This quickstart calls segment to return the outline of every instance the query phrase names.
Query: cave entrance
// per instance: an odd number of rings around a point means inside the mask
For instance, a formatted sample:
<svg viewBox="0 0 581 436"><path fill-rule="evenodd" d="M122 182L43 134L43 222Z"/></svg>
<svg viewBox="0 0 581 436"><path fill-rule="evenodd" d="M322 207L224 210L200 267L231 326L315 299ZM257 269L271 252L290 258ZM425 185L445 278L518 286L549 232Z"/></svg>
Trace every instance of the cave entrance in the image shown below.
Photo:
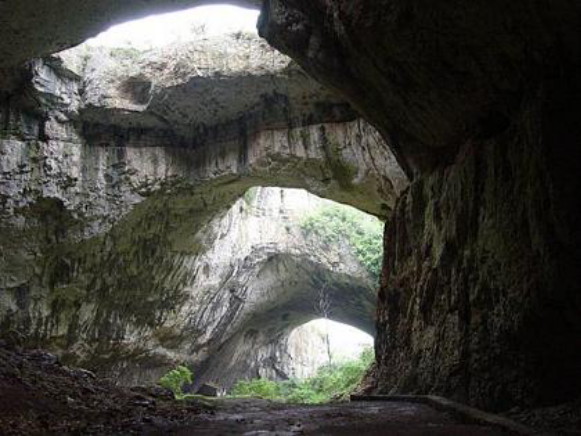
<svg viewBox="0 0 581 436"><path fill-rule="evenodd" d="M256 378L238 380L230 391L233 396L247 396L294 403L324 403L346 398L360 385L374 360L373 339L371 335L351 326L333 321L326 318L319 318L308 322L293 329L287 337L278 341L276 354L277 359L276 364Z"/></svg>
<svg viewBox="0 0 581 436"><path fill-rule="evenodd" d="M377 287L382 255L382 239L383 223L378 219L351 207L318 197L304 190L267 187L250 188L227 212L212 221L202 232L200 239L210 246L197 262L203 273L195 287L198 294L207 296L208 304L229 308L228 312L217 323L213 337L221 341L197 371L199 384L209 383L239 394L264 382L273 386L286 381L282 386L291 386L294 381L314 376L321 365L333 366L329 371L342 371L342 364L348 357L358 361L363 345L371 346L373 342ZM370 348L364 358L374 358ZM317 401L327 398L320 391ZM366 361L359 366L370 364Z"/></svg>
<svg viewBox="0 0 581 436"><path fill-rule="evenodd" d="M179 11L153 15L115 25L95 37L89 39L84 43L93 47L108 47L114 49L124 49L149 50L166 46L185 43L207 37L211 37L238 32L242 33L257 34L256 25L259 13L258 9L251 9L225 4L216 4L214 5L201 6Z"/></svg>
<svg viewBox="0 0 581 436"><path fill-rule="evenodd" d="M55 344L55 350L66 354L69 364L84 366L128 384L154 382L170 368L184 362L194 369L196 383L215 382L228 390L239 378L260 376L280 363L273 348L303 323L324 316L374 335L377 288L382 252L382 222L356 209L386 218L392 211L398 194L408 183L380 134L358 116L348 103L307 76L299 66L256 37L205 38L204 28L194 43L149 50L153 40L118 47L114 37L109 48L95 49L98 40L34 64L34 94L43 96L42 140L32 142L42 159L30 159L26 164L54 187L25 198L31 204L50 194L64 205L58 219L76 229L49 242L50 270L30 279L26 273L38 260L32 261L15 283L31 280L53 318L61 320L37 342ZM31 138L14 129L7 155L9 179L20 180L21 166L13 156L25 155ZM43 171L42 162L57 153L63 171L57 176ZM301 188L358 208L347 208L296 189L249 187L279 185ZM25 324L29 308L19 310L17 323ZM330 313L321 314L320 301L330 300ZM78 244L80 249L59 250L59 245ZM111 347L113 359L97 360ZM66 332L73 332L64 345L53 339L65 337ZM16 290L13 307L23 307ZM28 192L28 181L22 181L22 192ZM46 88L46 77L56 83ZM132 32L119 31L126 39ZM86 344L93 354L82 352ZM30 229L38 225L31 218Z"/></svg>

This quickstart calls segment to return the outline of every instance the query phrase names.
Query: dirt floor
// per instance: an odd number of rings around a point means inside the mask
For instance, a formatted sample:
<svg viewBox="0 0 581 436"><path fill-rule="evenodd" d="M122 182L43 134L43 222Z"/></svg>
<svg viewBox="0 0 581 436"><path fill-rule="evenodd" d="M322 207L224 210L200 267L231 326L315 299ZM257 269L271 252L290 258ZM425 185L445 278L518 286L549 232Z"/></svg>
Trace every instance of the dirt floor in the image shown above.
<svg viewBox="0 0 581 436"><path fill-rule="evenodd" d="M9 349L0 342L0 435L71 434L123 434L232 435L445 435L505 435L500 429L463 423L449 415L422 404L403 402L361 402L341 403L317 406L295 406L254 399L223 399L175 401L169 392L161 388L151 387L121 388L106 380L98 379L92 372L62 366L54 355L38 350Z"/></svg>
<svg viewBox="0 0 581 436"><path fill-rule="evenodd" d="M383 435L443 435L466 435L483 436L502 435L506 433L491 428L462 424L445 414L437 411L426 405L407 403L386 403L355 402L316 406L299 406L277 405L263 401L251 400L230 400L221 402L215 415L200 416L190 425L171 429L178 435L305 435L340 435L344 436ZM156 434L155 429L150 428L152 434Z"/></svg>

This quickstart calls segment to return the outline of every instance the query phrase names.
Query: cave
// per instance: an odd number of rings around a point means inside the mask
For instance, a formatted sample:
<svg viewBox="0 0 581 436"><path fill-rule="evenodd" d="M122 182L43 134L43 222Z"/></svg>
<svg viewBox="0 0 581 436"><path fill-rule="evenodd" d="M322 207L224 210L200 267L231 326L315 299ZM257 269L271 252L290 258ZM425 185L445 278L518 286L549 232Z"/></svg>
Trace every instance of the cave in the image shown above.
<svg viewBox="0 0 581 436"><path fill-rule="evenodd" d="M357 208L385 221L381 283L359 301L345 302L340 319L375 336L375 361L359 394L382 399L395 396L437 397L508 416L545 430L580 431L581 361L581 234L579 97L581 93L581 5L571 0L442 2L335 0L241 0L230 3L260 9L257 37L238 33L148 52L83 50L77 46L112 25L155 14L219 2L190 0L112 1L91 2L6 0L0 4L0 245L0 333L3 355L37 349L53 350L66 365L85 367L128 384L154 378L183 352L200 356L199 370L208 374L196 383L213 382L231 369L221 366L239 351L240 342L266 356L282 332L267 328L274 319L292 311L281 294L266 301L275 308L236 331L237 305L242 307L249 287L225 286L220 298L203 298L190 284L215 275L224 254L208 248L228 240L228 229L254 193L292 187ZM296 281L295 290L317 287L330 269L275 249L264 262L264 275L252 286L282 289L281 282ZM361 289L361 281L346 273L350 262L340 258L331 274L339 289ZM239 371L256 371L259 364L242 351ZM562 407L570 421L553 419L550 410ZM185 309L198 321L180 324ZM3 379L0 388L10 393L12 379ZM256 251L239 262L256 262Z"/></svg>

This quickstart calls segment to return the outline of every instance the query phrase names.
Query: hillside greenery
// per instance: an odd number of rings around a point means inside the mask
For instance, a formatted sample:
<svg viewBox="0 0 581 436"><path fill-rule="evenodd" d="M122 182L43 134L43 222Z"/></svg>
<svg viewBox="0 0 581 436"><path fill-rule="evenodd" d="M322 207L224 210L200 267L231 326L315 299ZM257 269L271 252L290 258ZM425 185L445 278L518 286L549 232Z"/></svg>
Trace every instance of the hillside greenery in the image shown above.
<svg viewBox="0 0 581 436"><path fill-rule="evenodd" d="M301 380L295 379L284 381L274 381L263 378L237 381L230 395L268 399L281 402L315 404L328 402L347 398L349 394L355 390L373 361L373 348L366 348L357 359L340 362L321 367L313 377Z"/></svg>
<svg viewBox="0 0 581 436"><path fill-rule="evenodd" d="M383 252L383 223L376 218L350 207L339 205L325 205L317 209L312 213L304 217L300 224L303 231L308 235L316 234L329 244L345 242L352 247L357 258L375 281L379 281Z"/></svg>

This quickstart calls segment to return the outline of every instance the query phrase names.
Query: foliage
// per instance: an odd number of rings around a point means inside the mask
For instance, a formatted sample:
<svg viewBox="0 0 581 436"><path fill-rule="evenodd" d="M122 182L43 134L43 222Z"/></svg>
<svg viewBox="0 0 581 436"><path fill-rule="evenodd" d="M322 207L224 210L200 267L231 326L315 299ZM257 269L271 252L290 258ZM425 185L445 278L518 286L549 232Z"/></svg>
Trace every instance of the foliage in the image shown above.
<svg viewBox="0 0 581 436"><path fill-rule="evenodd" d="M339 205L321 207L301 221L301 228L307 235L316 234L329 244L338 243L344 241L352 247L358 259L376 281L379 281L383 251L383 229L382 222L374 217L368 215L353 208Z"/></svg>
<svg viewBox="0 0 581 436"><path fill-rule="evenodd" d="M160 378L159 384L164 387L171 390L173 392L176 399L180 399L184 398L183 385L192 382L192 377L193 375L189 368L182 366L178 366Z"/></svg>
<svg viewBox="0 0 581 436"><path fill-rule="evenodd" d="M373 361L373 351L370 347L363 351L358 359L336 363L319 368L315 376L302 380L291 380L279 382L263 379L244 380L238 381L231 392L233 396L248 396L292 403L306 403L311 404L328 402L337 399L343 398L355 389Z"/></svg>
<svg viewBox="0 0 581 436"><path fill-rule="evenodd" d="M143 54L144 52L134 47L115 47L109 49L109 52L112 57L125 60L134 61L138 60Z"/></svg>
<svg viewBox="0 0 581 436"><path fill-rule="evenodd" d="M248 205L251 206L253 205L255 201L259 191L259 188L253 187L251 187L244 193L243 198Z"/></svg>
<svg viewBox="0 0 581 436"><path fill-rule="evenodd" d="M247 396L272 399L281 397L281 387L279 383L263 378L256 378L258 379L246 380L241 380L237 382L232 391L232 395L239 396Z"/></svg>

